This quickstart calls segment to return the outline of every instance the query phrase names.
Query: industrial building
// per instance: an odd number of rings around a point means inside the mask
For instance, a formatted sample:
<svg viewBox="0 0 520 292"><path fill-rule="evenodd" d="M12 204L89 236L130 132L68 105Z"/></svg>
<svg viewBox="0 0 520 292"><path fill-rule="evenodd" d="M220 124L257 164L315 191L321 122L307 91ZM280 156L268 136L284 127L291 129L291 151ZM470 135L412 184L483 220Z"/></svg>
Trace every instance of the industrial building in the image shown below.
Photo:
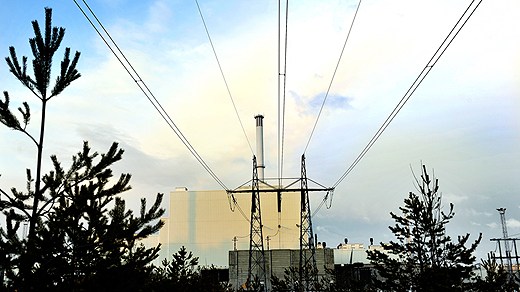
<svg viewBox="0 0 520 292"><path fill-rule="evenodd" d="M169 200L169 217L161 219L166 223L160 231L158 241L162 246L160 258L167 258L184 246L198 256L201 264L214 264L218 266L228 265L227 251L232 250L248 250L250 246L252 197L252 189L254 185L256 190L272 188L264 179L263 115L256 115L255 119L257 143L254 172L257 178L250 183L238 188L236 193L231 193L225 190L197 191L192 191L180 186L170 193ZM299 192L279 191L262 193L254 208L261 217L261 233L267 249L300 249L300 226L301 197ZM249 173L243 177L251 177ZM282 187L277 185L278 191Z"/></svg>
<svg viewBox="0 0 520 292"><path fill-rule="evenodd" d="M268 283L266 284L269 292L271 288L269 280L274 276L283 280L284 276L285 270L290 268L297 269L299 268L299 262L300 258L298 249L271 249L265 251L266 261L266 268ZM249 250L238 250L229 252L229 282L235 291L247 281L249 260ZM334 268L334 250L329 248L316 249L316 264L318 271L318 277L322 277L327 275L327 270L332 271Z"/></svg>
<svg viewBox="0 0 520 292"><path fill-rule="evenodd" d="M229 283L235 288L239 287L244 284L248 277L249 243L250 224L248 219L251 206L251 197L247 193L234 195L238 204L232 212L227 192L222 190L204 191L190 191L185 188L178 188L170 193L169 210L170 216L162 219L165 223L158 236L149 239L151 244L162 244L159 260L169 258L183 246L199 258L199 263L204 266L214 265L220 267L229 269ZM272 275L282 279L286 268L298 268L299 262L299 215L300 197L298 193L290 193L282 194L282 204L283 212L277 213L277 194L266 193L262 194L261 207L263 224L266 270L269 279ZM366 268L368 263L366 256L366 250L379 249L380 245L369 245L367 249L360 243L343 243L328 248L318 242L316 252L316 260L319 277L325 275L325 268L340 271L345 267L355 264Z"/></svg>
<svg viewBox="0 0 520 292"><path fill-rule="evenodd" d="M156 237L148 239L148 243L154 244L161 243L160 259L169 258L183 246L195 256L199 258L199 264L206 266L211 265L228 268L230 284L235 288L241 287L253 276L251 268L251 245L255 240L256 252L265 251L261 262L266 264L263 272L266 289L270 290L270 280L272 276L283 278L285 270L289 268L302 269L300 261L303 255L302 263L315 262L318 277L326 275L326 270L333 270L335 262L335 249L327 248L322 245L318 246L317 238L313 235L308 202L308 190L303 157L302 158L302 178L291 183L293 189L283 188L281 179L277 182L281 185L270 185L264 178L262 115L256 116L257 152L253 164L253 181L232 191L220 190L192 191L185 187L178 187L169 195L169 217L161 219L165 224ZM303 202L301 198L306 198L307 202ZM304 240L304 245L301 240L301 233ZM319 187L312 190L321 190ZM311 253L314 249L316 254Z"/></svg>
<svg viewBox="0 0 520 292"><path fill-rule="evenodd" d="M185 188L178 188L170 193L169 208L169 217L161 219L166 223L161 229L157 241L162 244L160 258L168 258L184 246L196 256L201 264L213 264L219 266L228 266L228 250L249 250L249 245L251 198L249 193L235 194L236 206L229 198L225 190L201 191L191 191ZM299 229L297 225L300 221L299 211L300 201L299 194L293 193L282 193L282 204L283 212L277 213L277 194L262 194L261 205L265 249L299 249Z"/></svg>

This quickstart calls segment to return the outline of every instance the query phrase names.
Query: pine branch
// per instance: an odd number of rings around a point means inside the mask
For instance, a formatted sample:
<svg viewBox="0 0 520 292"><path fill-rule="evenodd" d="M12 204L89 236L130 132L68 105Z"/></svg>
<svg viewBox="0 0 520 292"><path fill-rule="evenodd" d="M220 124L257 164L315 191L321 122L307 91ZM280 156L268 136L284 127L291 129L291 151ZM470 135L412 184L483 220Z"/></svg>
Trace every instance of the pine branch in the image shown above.
<svg viewBox="0 0 520 292"><path fill-rule="evenodd" d="M16 116L10 111L9 106L10 99L7 91L4 91L4 101L0 101L0 122L1 122L8 127L14 130L23 131L23 130L20 125L20 123Z"/></svg>
<svg viewBox="0 0 520 292"><path fill-rule="evenodd" d="M79 78L82 75L77 71L76 66L80 56L80 52L76 52L71 64L71 62L69 57L70 53L70 48L66 48L64 58L61 64L61 74L57 77L55 85L51 92L49 99L59 94L68 86L75 80Z"/></svg>
<svg viewBox="0 0 520 292"><path fill-rule="evenodd" d="M42 99L48 100L47 91L49 86L51 73L52 59L59 46L60 45L65 33L65 29L61 27L52 27L52 9L46 7L45 12L45 40L42 36L41 30L38 23L36 20L32 22L35 37L30 39L29 41L34 58L33 63L33 67L35 78L34 86L40 94Z"/></svg>
<svg viewBox="0 0 520 292"><path fill-rule="evenodd" d="M23 103L25 110L20 107L17 109L22 113L24 120L24 126L22 127L17 117L13 114L9 108L9 101L10 101L8 92L4 90L4 101L0 101L0 122L13 130L21 132L25 134L38 146L37 142L32 135L27 132L26 129L30 119L30 111L29 107L27 103Z"/></svg>
<svg viewBox="0 0 520 292"><path fill-rule="evenodd" d="M35 95L41 99L41 98L34 90L34 85L35 83L30 76L27 75L27 57L25 56L22 57L22 65L21 67L17 57L15 48L11 46L9 48L10 53L10 57L6 57L5 59L7 63L11 73L25 86Z"/></svg>

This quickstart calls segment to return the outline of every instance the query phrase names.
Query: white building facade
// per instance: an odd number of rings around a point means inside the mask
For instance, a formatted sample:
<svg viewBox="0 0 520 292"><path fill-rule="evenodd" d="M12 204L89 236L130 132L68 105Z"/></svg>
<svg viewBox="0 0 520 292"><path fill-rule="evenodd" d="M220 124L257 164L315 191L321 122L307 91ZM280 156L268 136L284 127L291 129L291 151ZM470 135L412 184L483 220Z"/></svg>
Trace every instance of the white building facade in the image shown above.
<svg viewBox="0 0 520 292"><path fill-rule="evenodd" d="M189 251L193 252L194 256L199 257L199 264L205 265L228 266L228 251L233 250L249 250L251 199L251 193L244 193L234 194L237 204L230 203L227 192L223 190L203 191L190 191L185 188L178 188L170 193L169 202L169 216L161 219L166 223L161 229L157 241L162 245L159 259L169 258L183 246ZM282 193L282 212L278 213L277 197L275 193L261 193L261 209L264 244L264 249L299 249L300 193Z"/></svg>

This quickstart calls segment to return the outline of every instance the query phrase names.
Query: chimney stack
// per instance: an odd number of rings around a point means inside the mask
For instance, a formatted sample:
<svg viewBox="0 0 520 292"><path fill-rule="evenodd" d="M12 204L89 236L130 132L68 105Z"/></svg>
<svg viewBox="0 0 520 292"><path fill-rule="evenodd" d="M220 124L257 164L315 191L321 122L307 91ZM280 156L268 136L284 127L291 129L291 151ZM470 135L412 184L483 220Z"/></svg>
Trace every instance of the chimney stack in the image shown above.
<svg viewBox="0 0 520 292"><path fill-rule="evenodd" d="M263 115L260 115L260 114L255 116L256 124L256 148L257 168L258 176L259 180L264 180L264 167L265 169L264 160L264 155L263 134Z"/></svg>

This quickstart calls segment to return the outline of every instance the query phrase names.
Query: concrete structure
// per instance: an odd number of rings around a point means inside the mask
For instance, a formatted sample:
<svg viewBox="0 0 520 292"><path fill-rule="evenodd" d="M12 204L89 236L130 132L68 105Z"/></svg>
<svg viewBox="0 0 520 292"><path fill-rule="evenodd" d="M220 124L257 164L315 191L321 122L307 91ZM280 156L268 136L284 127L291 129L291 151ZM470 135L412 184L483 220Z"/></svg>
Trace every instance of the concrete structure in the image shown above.
<svg viewBox="0 0 520 292"><path fill-rule="evenodd" d="M285 270L291 268L298 270L299 266L299 249L271 249L265 251L267 278L270 279L273 275L283 280ZM229 282L235 290L243 285L247 281L248 271L248 264L249 250L237 250L229 252ZM318 271L318 277L323 277L326 273L326 269L332 270L334 267L334 250L329 248L316 249L316 259ZM267 283L268 292L271 288L270 283Z"/></svg>
<svg viewBox="0 0 520 292"><path fill-rule="evenodd" d="M183 246L199 258L199 263L203 265L208 264L223 266L228 264L228 250L249 250L249 244L251 205L251 193L234 193L235 205L225 190L202 191L190 191L182 186L169 194L169 217L161 219L166 223L158 235L158 241L162 246L159 260L169 258ZM282 212L278 212L277 193L260 193L260 201L263 230L264 246L273 249L299 249L299 228L296 224L300 224L300 194L296 192L282 193ZM256 115L255 119L256 125L256 152L258 177L260 181L260 189L265 186L264 178L263 115ZM251 186L244 186L244 190L251 190ZM250 177L250 173L244 177Z"/></svg>
<svg viewBox="0 0 520 292"><path fill-rule="evenodd" d="M249 222L251 203L251 195L246 193L234 195L239 206L234 206L234 212L231 211L228 195L224 190L206 191L190 191L185 188L178 188L169 195L169 218L161 218L165 223L159 234L159 242L162 246L159 260L169 258L183 246L197 256L201 265L206 265L228 266L228 250L249 250ZM299 249L299 221L300 193L282 193L282 213L277 213L277 199L275 193L261 193L261 210L263 227L264 243L265 248L276 249Z"/></svg>
<svg viewBox="0 0 520 292"><path fill-rule="evenodd" d="M334 250L334 263L342 265L343 264L348 264L361 263L365 265L370 264L370 262L367 257L367 250L377 250L383 251L382 245L369 245L367 249L365 249L364 244L360 243L342 243L337 246Z"/></svg>

